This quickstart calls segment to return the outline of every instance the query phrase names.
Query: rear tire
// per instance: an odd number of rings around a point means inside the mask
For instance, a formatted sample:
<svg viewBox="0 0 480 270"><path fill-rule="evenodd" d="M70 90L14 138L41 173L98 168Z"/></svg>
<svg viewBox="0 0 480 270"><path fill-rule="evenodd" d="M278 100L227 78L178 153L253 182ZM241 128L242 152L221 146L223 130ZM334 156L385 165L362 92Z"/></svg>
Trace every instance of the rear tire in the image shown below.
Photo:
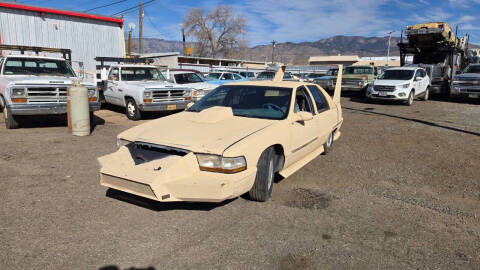
<svg viewBox="0 0 480 270"><path fill-rule="evenodd" d="M126 101L126 112L127 118L131 120L136 121L141 119L141 113L136 103L133 99L129 98Z"/></svg>
<svg viewBox="0 0 480 270"><path fill-rule="evenodd" d="M422 98L423 101L427 101L429 98L429 87L427 87L425 91L424 96Z"/></svg>
<svg viewBox="0 0 480 270"><path fill-rule="evenodd" d="M275 171L274 172L275 166L275 152L273 147L269 147L262 153L257 164L257 171L255 181L253 186L249 192L249 196L252 200L264 202L268 200L271 196L273 186Z"/></svg>
<svg viewBox="0 0 480 270"><path fill-rule="evenodd" d="M17 129L19 126L19 124L17 120L8 108L5 106L3 109L3 115L5 123L7 129Z"/></svg>

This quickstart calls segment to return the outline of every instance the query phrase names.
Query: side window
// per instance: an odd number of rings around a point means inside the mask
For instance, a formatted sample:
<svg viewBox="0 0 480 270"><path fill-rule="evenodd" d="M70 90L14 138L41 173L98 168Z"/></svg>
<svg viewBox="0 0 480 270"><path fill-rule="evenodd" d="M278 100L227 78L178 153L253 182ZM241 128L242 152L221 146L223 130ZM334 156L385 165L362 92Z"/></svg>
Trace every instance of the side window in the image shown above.
<svg viewBox="0 0 480 270"><path fill-rule="evenodd" d="M307 112L314 113L312 103L306 89L302 86L303 87L299 87L296 91L296 94L294 112L304 111Z"/></svg>
<svg viewBox="0 0 480 270"><path fill-rule="evenodd" d="M421 69L417 70L415 74L415 78L420 77L421 77L421 70L419 70Z"/></svg>
<svg viewBox="0 0 480 270"><path fill-rule="evenodd" d="M422 69L421 72L422 77L426 77L427 76L426 71Z"/></svg>
<svg viewBox="0 0 480 270"><path fill-rule="evenodd" d="M241 80L242 79L239 75L235 74L233 74L233 75L236 81L237 80Z"/></svg>
<svg viewBox="0 0 480 270"><path fill-rule="evenodd" d="M307 86L311 93L313 97L317 108L317 112L320 113L324 111L329 110L330 108L326 99L322 92L319 90L317 86L311 85L309 85Z"/></svg>
<svg viewBox="0 0 480 270"><path fill-rule="evenodd" d="M109 77L108 75L108 80L112 80L117 81L119 80L119 73L118 68L113 68L110 72Z"/></svg>
<svg viewBox="0 0 480 270"><path fill-rule="evenodd" d="M222 79L223 80L234 80L234 79L231 73L224 73Z"/></svg>

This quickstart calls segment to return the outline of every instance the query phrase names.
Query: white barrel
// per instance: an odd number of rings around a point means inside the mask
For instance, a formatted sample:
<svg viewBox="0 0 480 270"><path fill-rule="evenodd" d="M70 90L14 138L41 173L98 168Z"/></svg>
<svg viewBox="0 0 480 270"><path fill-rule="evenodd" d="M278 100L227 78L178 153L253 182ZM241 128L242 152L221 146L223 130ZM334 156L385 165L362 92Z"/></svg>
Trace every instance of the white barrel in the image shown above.
<svg viewBox="0 0 480 270"><path fill-rule="evenodd" d="M73 135L78 136L86 136L90 134L90 128L91 130L90 122L89 101L88 96L88 92L87 88L83 87L79 82L74 82L72 86L69 89L70 113L70 117L72 132Z"/></svg>

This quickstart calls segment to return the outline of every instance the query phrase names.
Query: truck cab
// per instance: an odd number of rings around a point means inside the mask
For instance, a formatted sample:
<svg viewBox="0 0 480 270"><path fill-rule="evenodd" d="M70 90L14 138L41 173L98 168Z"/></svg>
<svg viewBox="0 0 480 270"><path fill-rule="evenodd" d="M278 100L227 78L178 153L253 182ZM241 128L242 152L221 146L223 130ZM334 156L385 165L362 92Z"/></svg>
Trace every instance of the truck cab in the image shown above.
<svg viewBox="0 0 480 270"><path fill-rule="evenodd" d="M379 73L379 68L372 65L367 65L363 66L358 66L349 66L344 68L342 83L342 90L351 91L355 91L362 92L368 87L369 83L373 82Z"/></svg>
<svg viewBox="0 0 480 270"><path fill-rule="evenodd" d="M124 107L128 119L133 120L140 120L142 112L153 111L161 111L182 110L186 108L188 103L192 102L193 92L191 88L181 85L168 82L158 68L152 65L142 64L114 64L108 69L107 76L103 84L103 95L106 103Z"/></svg>
<svg viewBox="0 0 480 270"><path fill-rule="evenodd" d="M67 88L71 86L75 80L79 80L66 59L60 58L33 55L25 55L6 55L0 59L0 109L2 109L6 127L8 129L19 128L19 123L18 118L21 117L40 115L63 114L67 114ZM100 109L99 94L95 83L82 82L82 85L88 89L89 104L91 113Z"/></svg>

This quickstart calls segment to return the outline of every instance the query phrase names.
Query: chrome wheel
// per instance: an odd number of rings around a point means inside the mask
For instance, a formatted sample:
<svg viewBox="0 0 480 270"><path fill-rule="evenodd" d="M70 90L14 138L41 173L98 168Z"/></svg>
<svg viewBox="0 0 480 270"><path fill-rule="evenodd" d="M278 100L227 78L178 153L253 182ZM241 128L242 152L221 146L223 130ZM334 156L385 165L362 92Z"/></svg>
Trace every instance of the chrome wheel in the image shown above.
<svg viewBox="0 0 480 270"><path fill-rule="evenodd" d="M133 102L128 102L127 107L128 114L133 117L135 114L135 106L131 103Z"/></svg>

